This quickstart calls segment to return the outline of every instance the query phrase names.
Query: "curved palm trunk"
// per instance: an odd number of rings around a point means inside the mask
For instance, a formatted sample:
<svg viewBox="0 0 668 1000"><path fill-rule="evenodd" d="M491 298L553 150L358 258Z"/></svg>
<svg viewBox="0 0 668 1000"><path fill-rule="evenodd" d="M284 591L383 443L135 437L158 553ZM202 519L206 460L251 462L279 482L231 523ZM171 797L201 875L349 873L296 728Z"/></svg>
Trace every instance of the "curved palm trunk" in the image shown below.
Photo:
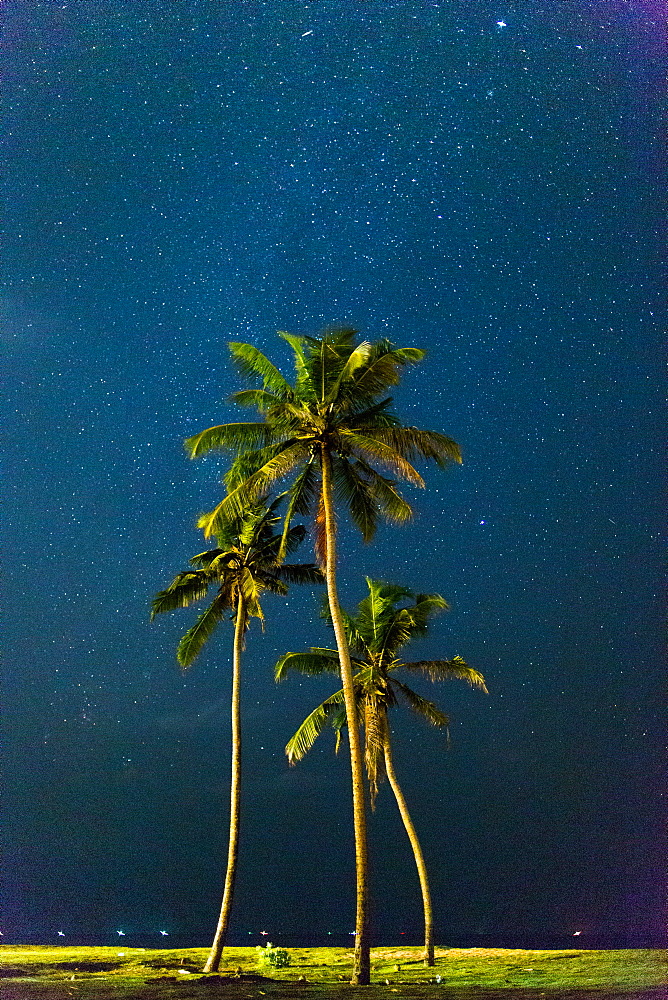
<svg viewBox="0 0 668 1000"><path fill-rule="evenodd" d="M241 657L246 620L246 614L243 597L239 594L236 610L233 656L231 724L231 738L232 744L231 763L230 810L228 854L226 876L220 914L211 950L203 972L218 971L225 943L232 905L238 854L240 803L240 779L241 775L240 760L241 742L240 719L240 673Z"/></svg>
<svg viewBox="0 0 668 1000"><path fill-rule="evenodd" d="M425 932L425 941L424 962L425 966L434 966L433 921L431 899L425 863L420 844L401 789L397 780L393 765L389 732L386 731L383 745L385 768L388 779L392 789L408 836L412 847L421 887L423 901Z"/></svg>
<svg viewBox="0 0 668 1000"><path fill-rule="evenodd" d="M325 518L326 555L325 570L329 608L336 639L346 711L351 761L353 810L356 860L356 926L354 963L351 984L356 985L368 985L370 981L370 956L368 906L367 839L362 750L353 685L353 675L348 646L344 632L336 581L336 532L334 516L331 459L324 444L321 452L323 505Z"/></svg>

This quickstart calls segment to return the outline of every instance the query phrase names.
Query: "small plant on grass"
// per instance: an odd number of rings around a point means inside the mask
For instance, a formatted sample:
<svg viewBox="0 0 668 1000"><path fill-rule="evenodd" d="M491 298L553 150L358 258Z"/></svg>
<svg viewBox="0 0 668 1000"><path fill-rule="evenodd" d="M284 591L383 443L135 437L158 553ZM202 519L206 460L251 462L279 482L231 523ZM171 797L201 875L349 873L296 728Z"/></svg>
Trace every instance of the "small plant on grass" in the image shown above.
<svg viewBox="0 0 668 1000"><path fill-rule="evenodd" d="M258 964L262 967L270 966L276 968L287 967L290 963L290 955L286 949L275 947L268 941L266 947L256 946L256 950L258 954Z"/></svg>

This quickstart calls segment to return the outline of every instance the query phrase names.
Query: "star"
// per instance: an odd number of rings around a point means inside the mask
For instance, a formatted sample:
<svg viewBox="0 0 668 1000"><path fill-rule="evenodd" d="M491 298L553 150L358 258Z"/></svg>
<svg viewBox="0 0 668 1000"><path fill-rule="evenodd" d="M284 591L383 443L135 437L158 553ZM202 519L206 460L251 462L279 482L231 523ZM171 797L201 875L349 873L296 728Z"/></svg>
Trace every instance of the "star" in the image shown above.
<svg viewBox="0 0 668 1000"><path fill-rule="evenodd" d="M63 932L59 930L57 933L57 937L58 936L64 937L65 936L64 932Z"/></svg>
<svg viewBox="0 0 668 1000"><path fill-rule="evenodd" d="M120 936L125 936L125 932L121 930L118 930L117 933Z"/></svg>
<svg viewBox="0 0 668 1000"><path fill-rule="evenodd" d="M496 22L497 27L501 29L506 27L507 25L505 21L501 20L500 20Z"/></svg>
<svg viewBox="0 0 668 1000"><path fill-rule="evenodd" d="M161 930L159 933L163 936L168 936L168 932L164 930Z"/></svg>

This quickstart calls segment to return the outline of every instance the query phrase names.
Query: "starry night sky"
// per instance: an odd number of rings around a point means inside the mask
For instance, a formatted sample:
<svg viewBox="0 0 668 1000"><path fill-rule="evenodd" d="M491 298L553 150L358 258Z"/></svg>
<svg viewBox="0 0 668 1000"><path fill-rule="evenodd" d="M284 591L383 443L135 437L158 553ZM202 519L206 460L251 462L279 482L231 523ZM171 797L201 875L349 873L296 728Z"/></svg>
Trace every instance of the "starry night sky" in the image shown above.
<svg viewBox="0 0 668 1000"><path fill-rule="evenodd" d="M554 3L466 0L214 0L9 0L3 13L8 44L8 245L2 337L10 362L5 690L7 741L5 941L113 941L123 928L127 943L209 942L218 911L226 846L230 629L225 626L185 677L173 654L194 610L148 622L149 599L204 546L193 520L220 498L221 459L189 462L181 441L198 429L237 418L225 398L242 385L228 362L227 340L252 341L288 371L289 352L274 332L315 333L328 324L354 325L366 336L429 349L429 360L407 374L394 399L404 422L449 433L464 450L462 468L426 471L427 491L406 491L418 514L409 528L383 528L368 548L341 521L341 593L349 608L364 594L364 573L444 595L453 607L412 650L417 656L463 656L487 677L489 696L455 683L422 689L450 712L452 745L401 710L394 719L396 762L432 874L438 940L455 944L486 934L500 945L520 935L544 945L582 930L579 943L658 941L662 892L660 580L660 271L663 174L657 137L663 89L663 43L659 0L564 0ZM289 600L266 598L267 628L248 635L243 696L246 771L241 856L232 941L257 944L264 928L275 942L348 934L355 916L348 762L325 733L305 762L289 769L281 749L302 718L332 689L331 680L292 680L276 689L270 668L284 650L330 642L314 592L301 588ZM388 787L371 821L375 941L420 940L421 907L413 860Z"/></svg>

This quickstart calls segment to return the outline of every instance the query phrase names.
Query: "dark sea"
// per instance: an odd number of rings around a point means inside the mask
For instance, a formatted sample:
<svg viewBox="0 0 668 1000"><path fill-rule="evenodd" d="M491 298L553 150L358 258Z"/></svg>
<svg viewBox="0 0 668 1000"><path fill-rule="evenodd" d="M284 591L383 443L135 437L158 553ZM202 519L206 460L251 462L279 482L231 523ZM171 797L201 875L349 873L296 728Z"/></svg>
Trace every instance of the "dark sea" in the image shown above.
<svg viewBox="0 0 668 1000"><path fill-rule="evenodd" d="M661 949L666 947L666 938L662 936L623 934L609 935L589 934L553 936L528 933L520 934L462 934L436 937L436 946L448 948L498 948L540 950L580 949L585 950L616 949ZM96 935L69 933L46 940L44 936L21 935L20 940L7 934L1 941L5 944L56 944L64 946L118 946L120 951L124 948L183 948L208 947L211 942L207 935L173 932L162 935L158 932L134 932L129 929L122 935L116 933ZM230 935L228 945L234 947L263 945L270 941L274 946L294 947L352 947L355 934L342 932L320 933L315 932L285 933L273 931L265 933L251 932L245 935ZM422 942L419 935L405 934L372 937L372 947L391 947L395 948L419 946Z"/></svg>

